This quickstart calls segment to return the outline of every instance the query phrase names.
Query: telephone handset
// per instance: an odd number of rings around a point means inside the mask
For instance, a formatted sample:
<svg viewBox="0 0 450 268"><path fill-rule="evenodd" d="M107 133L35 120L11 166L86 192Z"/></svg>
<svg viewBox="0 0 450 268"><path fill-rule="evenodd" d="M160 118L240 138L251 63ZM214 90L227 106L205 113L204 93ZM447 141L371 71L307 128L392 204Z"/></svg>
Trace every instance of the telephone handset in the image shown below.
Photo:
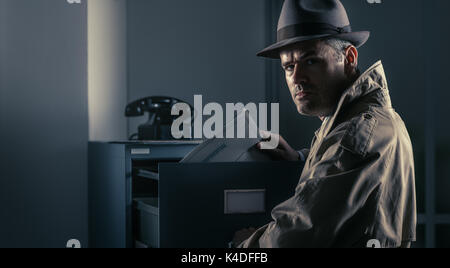
<svg viewBox="0 0 450 268"><path fill-rule="evenodd" d="M127 105L125 113L125 117L134 117L143 116L147 111L149 114L149 120L144 124L139 126L138 133L132 135L129 139L134 141L137 136L137 140L172 140L174 139L171 134L171 128L172 122L180 115L172 116L171 113L172 106L178 103L185 103L185 102L175 98L160 96L155 96L151 97L148 97L137 100ZM191 109L193 112L193 108L191 105Z"/></svg>

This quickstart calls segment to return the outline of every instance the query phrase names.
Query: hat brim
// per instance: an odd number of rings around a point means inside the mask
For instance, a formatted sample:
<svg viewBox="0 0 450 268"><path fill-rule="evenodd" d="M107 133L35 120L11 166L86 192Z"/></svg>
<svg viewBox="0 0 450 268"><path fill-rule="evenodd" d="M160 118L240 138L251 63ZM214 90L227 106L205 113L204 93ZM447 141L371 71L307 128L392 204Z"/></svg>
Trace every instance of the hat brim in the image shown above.
<svg viewBox="0 0 450 268"><path fill-rule="evenodd" d="M266 48L258 53L257 56L275 59L281 58L279 54L281 49L287 46L305 41L325 38L332 37L339 38L351 42L354 46L358 48L365 44L368 40L370 36L370 31L360 31L358 32L345 33L333 35L328 34L297 37L289 39L284 40L280 42L274 44Z"/></svg>

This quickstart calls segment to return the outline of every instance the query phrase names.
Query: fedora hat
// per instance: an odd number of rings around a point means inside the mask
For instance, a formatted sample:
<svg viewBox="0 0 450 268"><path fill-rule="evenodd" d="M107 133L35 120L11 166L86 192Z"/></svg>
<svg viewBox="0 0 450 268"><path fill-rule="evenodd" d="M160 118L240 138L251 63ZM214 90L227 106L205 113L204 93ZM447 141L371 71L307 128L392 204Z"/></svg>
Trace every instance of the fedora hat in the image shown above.
<svg viewBox="0 0 450 268"><path fill-rule="evenodd" d="M352 32L351 26L348 17L347 13L342 3L338 0L285 0L281 13L278 25L277 34L277 42L261 51L257 55L263 57L279 59L279 51L286 46L305 41L332 37L337 38L351 42L356 47L361 47L369 39L370 31L364 31Z"/></svg>

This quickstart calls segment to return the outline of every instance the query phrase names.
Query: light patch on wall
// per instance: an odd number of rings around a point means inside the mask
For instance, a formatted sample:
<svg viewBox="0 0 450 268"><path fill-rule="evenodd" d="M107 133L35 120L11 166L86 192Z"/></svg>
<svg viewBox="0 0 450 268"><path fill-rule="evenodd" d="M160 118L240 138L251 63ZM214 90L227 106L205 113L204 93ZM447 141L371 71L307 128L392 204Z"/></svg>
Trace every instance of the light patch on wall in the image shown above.
<svg viewBox="0 0 450 268"><path fill-rule="evenodd" d="M127 57L126 44L127 40L126 27L126 0L97 0L95 1L88 1L88 88L89 110L89 139L92 141L100 141L125 140L127 135L126 131L127 127L127 122L124 114L127 98Z"/></svg>

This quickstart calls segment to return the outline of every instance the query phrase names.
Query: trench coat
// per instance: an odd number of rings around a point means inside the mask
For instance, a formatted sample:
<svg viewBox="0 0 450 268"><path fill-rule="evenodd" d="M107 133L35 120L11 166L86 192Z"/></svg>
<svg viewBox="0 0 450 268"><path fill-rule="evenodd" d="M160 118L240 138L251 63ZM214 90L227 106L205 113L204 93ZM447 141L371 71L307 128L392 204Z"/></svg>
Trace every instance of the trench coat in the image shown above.
<svg viewBox="0 0 450 268"><path fill-rule="evenodd" d="M381 247L408 247L416 238L416 201L413 150L409 135L402 119L392 106L385 74L381 61L371 67L357 79L355 83L344 92L333 115L324 119L320 128L315 134L310 148L301 177L292 197L274 208L272 212L273 221L259 229L247 240L242 243L239 247L250 248L352 247L366 247L371 240L376 239Z"/></svg>

